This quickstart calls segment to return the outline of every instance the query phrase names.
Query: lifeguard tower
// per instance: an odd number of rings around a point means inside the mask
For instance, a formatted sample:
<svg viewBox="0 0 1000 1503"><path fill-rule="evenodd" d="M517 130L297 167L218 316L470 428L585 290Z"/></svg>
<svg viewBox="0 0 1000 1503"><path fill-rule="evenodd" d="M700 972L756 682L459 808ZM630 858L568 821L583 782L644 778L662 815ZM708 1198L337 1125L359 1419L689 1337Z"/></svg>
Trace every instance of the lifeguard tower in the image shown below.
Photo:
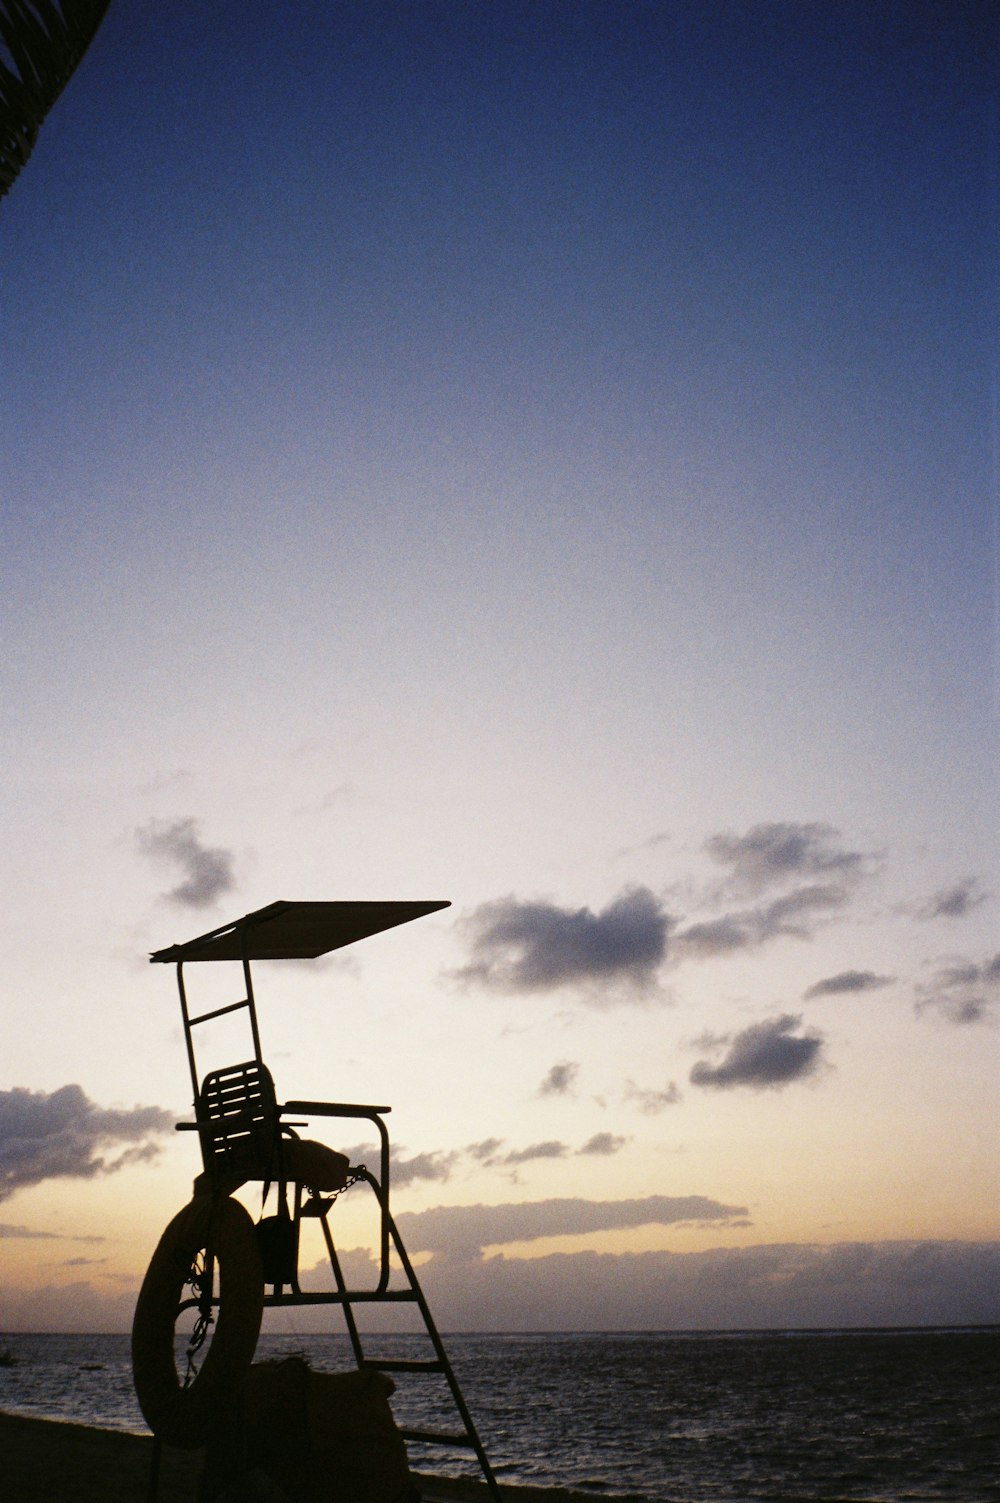
<svg viewBox="0 0 1000 1503"><path fill-rule="evenodd" d="M390 1144L385 1120L389 1106L297 1099L280 1102L262 1054L252 968L257 961L314 959L450 905L444 901L276 902L190 940L152 953L151 962L175 966L194 1103L194 1120L177 1126L198 1135L202 1165L192 1200L169 1224L152 1259L138 1301L133 1332L133 1369L140 1405L158 1445L202 1446L251 1367L264 1308L339 1305L358 1370L438 1374L447 1387L457 1423L453 1430L400 1429L406 1442L474 1452L491 1497L500 1500L496 1480L390 1209ZM378 1220L377 1278L371 1287L350 1287L338 1251L330 1216L339 1195L356 1185L368 1188ZM370 1303L415 1305L430 1345L427 1359L368 1356L356 1312ZM298 1131L314 1118L369 1121L378 1136L378 1173L321 1143L302 1138ZM249 1036L244 1060L199 1075L195 1031L210 1021L244 1011ZM191 965L227 963L236 971L240 995L233 1001L195 1011L185 971ZM318 1220L330 1265L331 1287L319 1292L301 1289L298 1268L301 1225L306 1217ZM234 1193L252 1181L263 1183L262 1210L273 1187L278 1210L254 1222ZM192 1325L179 1364L175 1351L184 1315Z"/></svg>

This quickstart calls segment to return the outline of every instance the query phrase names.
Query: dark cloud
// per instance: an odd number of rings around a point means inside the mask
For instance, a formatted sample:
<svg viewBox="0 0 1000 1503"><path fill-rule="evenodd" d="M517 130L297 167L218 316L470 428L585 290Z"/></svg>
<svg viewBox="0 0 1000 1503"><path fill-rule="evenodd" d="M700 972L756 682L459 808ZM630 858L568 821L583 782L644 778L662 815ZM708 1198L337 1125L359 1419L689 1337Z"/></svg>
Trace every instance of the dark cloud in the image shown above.
<svg viewBox="0 0 1000 1503"><path fill-rule="evenodd" d="M1000 1010L1000 952L982 963L963 962L944 967L935 974L931 981L916 988L918 1013L934 1007L951 1022L958 1024L972 1024L986 1021Z"/></svg>
<svg viewBox="0 0 1000 1503"><path fill-rule="evenodd" d="M0 1092L0 1201L17 1190L56 1177L88 1178L112 1172L129 1163L147 1159L160 1150L151 1138L172 1128L174 1117L159 1107L135 1107L129 1110L100 1108L88 1099L79 1084L69 1084L49 1094L18 1088Z"/></svg>
<svg viewBox="0 0 1000 1503"><path fill-rule="evenodd" d="M696 923L678 931L675 937L675 947L685 953L705 957L727 954L749 948L761 941L757 937L757 925L751 921L753 916L730 914L717 919Z"/></svg>
<svg viewBox="0 0 1000 1503"><path fill-rule="evenodd" d="M648 1115L656 1115L668 1107L679 1103L683 1096L675 1082L670 1082L665 1088L660 1090L639 1087L630 1079L626 1084L625 1093L625 1100L635 1100L639 1105L640 1110Z"/></svg>
<svg viewBox="0 0 1000 1503"><path fill-rule="evenodd" d="M491 1138L465 1148L464 1153L486 1168L516 1169L526 1163L540 1160L563 1159L572 1152L567 1144L558 1140L548 1140L503 1152L503 1140ZM578 1154L609 1154L617 1152L628 1141L605 1132L595 1135L579 1149L574 1151ZM516 1174L511 1177L516 1181Z"/></svg>
<svg viewBox="0 0 1000 1503"><path fill-rule="evenodd" d="M128 1285L110 1280L106 1273L100 1275L99 1285L90 1277L61 1278L57 1284L44 1284L34 1281L24 1288L7 1287L4 1293L4 1327L10 1332L40 1330L78 1333L122 1331L127 1332L130 1328L138 1291L138 1280L133 1277Z"/></svg>
<svg viewBox="0 0 1000 1503"><path fill-rule="evenodd" d="M961 880L948 887L939 890L917 909L917 916L926 920L941 918L962 918L986 901L986 895L978 890L977 878L971 877Z"/></svg>
<svg viewBox="0 0 1000 1503"><path fill-rule="evenodd" d="M566 1144L555 1140L546 1140L517 1150L513 1150L504 1155L502 1161L505 1165L516 1166L535 1160L546 1159L555 1159L564 1157L568 1154L569 1150Z"/></svg>
<svg viewBox="0 0 1000 1503"><path fill-rule="evenodd" d="M846 885L809 883L767 903L727 914L717 919L695 923L677 931L673 938L678 953L705 958L758 948L779 937L810 939L822 922L850 902L851 892Z"/></svg>
<svg viewBox="0 0 1000 1503"><path fill-rule="evenodd" d="M407 1158L404 1148L390 1145L390 1180L392 1185L398 1188L420 1181L443 1182L449 1178L458 1156L457 1152L432 1151L419 1153ZM364 1164L377 1174L380 1160L380 1149L372 1143L354 1145L340 1150L348 1157L352 1165Z"/></svg>
<svg viewBox="0 0 1000 1503"><path fill-rule="evenodd" d="M691 1084L705 1087L726 1088L745 1086L757 1089L778 1088L812 1073L818 1065L822 1046L822 1036L815 1034L796 1035L794 1031L801 1025L801 1017L785 1014L755 1024L726 1040L729 1048L720 1063L714 1066L704 1061L697 1062L690 1073Z"/></svg>
<svg viewBox="0 0 1000 1503"><path fill-rule="evenodd" d="M395 1186L405 1185L419 1181L444 1181L449 1178L457 1155L453 1153L431 1152L417 1154L407 1159L390 1151L390 1158L392 1181Z"/></svg>
<svg viewBox="0 0 1000 1503"><path fill-rule="evenodd" d="M234 887L233 854L225 849L207 847L201 841L196 820L191 817L172 820L153 820L136 831L136 843L140 851L156 860L169 863L180 869L184 879L165 895L171 900L190 907L207 907Z"/></svg>
<svg viewBox="0 0 1000 1503"><path fill-rule="evenodd" d="M714 1222L727 1224L735 1217L746 1217L747 1207L730 1206L697 1195L682 1197L651 1196L641 1199L603 1202L572 1198L510 1204L439 1207L419 1212L401 1213L396 1219L408 1250L465 1257L477 1255L483 1247L535 1240L558 1235L572 1235L650 1225L671 1225Z"/></svg>
<svg viewBox="0 0 1000 1503"><path fill-rule="evenodd" d="M881 989L892 984L895 978L890 976L881 976L871 971L847 970L816 982L805 991L803 995L806 1000L831 995L854 994Z"/></svg>
<svg viewBox="0 0 1000 1503"><path fill-rule="evenodd" d="M633 845L622 847L615 851L615 858L622 858L646 851L655 849L671 841L672 837L670 832L660 831Z"/></svg>
<svg viewBox="0 0 1000 1503"><path fill-rule="evenodd" d="M421 1282L442 1329L644 1330L833 1328L991 1325L1000 1321L1000 1242L930 1242L785 1244L716 1248L695 1252L657 1250L639 1253L563 1252L532 1258L505 1258L501 1254L465 1262L433 1258L421 1270Z"/></svg>
<svg viewBox="0 0 1000 1503"><path fill-rule="evenodd" d="M720 833L706 841L706 849L727 874L704 894L702 901L710 908L727 907L728 911L676 926L671 936L673 953L679 958L709 958L754 950L778 938L811 939L818 928L846 908L872 860L861 852L844 849L833 827L823 824L768 823L754 826L745 834Z"/></svg>
<svg viewBox="0 0 1000 1503"><path fill-rule="evenodd" d="M627 1138L604 1131L594 1135L576 1151L581 1155L610 1156L619 1152L627 1143Z"/></svg>
<svg viewBox="0 0 1000 1503"><path fill-rule="evenodd" d="M503 1144L503 1140L496 1138L488 1138L476 1144L468 1145L464 1151L467 1155L480 1162L489 1163L494 1161L497 1153Z"/></svg>
<svg viewBox="0 0 1000 1503"><path fill-rule="evenodd" d="M484 1167L516 1170L526 1164L538 1161L564 1159L574 1152L567 1143L559 1140L544 1140L519 1148L504 1149L504 1141L498 1138L489 1138L460 1150L422 1152L406 1158L404 1151L393 1146L390 1151L390 1173L392 1184L399 1188L421 1181L447 1181L463 1155ZM364 1164L377 1171L380 1150L373 1143L351 1145L342 1149L353 1165ZM613 1138L608 1133L599 1133L575 1153L596 1154L616 1152L627 1140Z"/></svg>
<svg viewBox="0 0 1000 1503"><path fill-rule="evenodd" d="M623 986L634 993L649 991L666 953L669 920L659 900L647 888L628 888L597 914L588 908L566 909L545 901L521 901L511 896L482 905L463 922L472 953L471 963L454 974L458 979L508 991L546 991L573 984Z"/></svg>
<svg viewBox="0 0 1000 1503"><path fill-rule="evenodd" d="M723 832L709 838L705 848L716 862L728 868L727 884L748 892L759 892L771 886L815 878L853 882L861 875L865 860L862 853L843 849L838 843L838 832L826 823L759 823L740 836Z"/></svg>
<svg viewBox="0 0 1000 1503"><path fill-rule="evenodd" d="M0 1240L7 1239L59 1239L59 1234L47 1231L34 1230L25 1226L6 1223L0 1223Z"/></svg>
<svg viewBox="0 0 1000 1503"><path fill-rule="evenodd" d="M767 905L762 912L761 919L762 939L769 939L780 934L805 939L811 937L816 923L825 915L846 905L851 895L845 887L832 884L813 884L799 888Z"/></svg>
<svg viewBox="0 0 1000 1503"><path fill-rule="evenodd" d="M542 1096L570 1094L579 1072L579 1065L573 1062L563 1061L553 1065L548 1072L539 1089L538 1094Z"/></svg>
<svg viewBox="0 0 1000 1503"><path fill-rule="evenodd" d="M179 785L191 783L194 778L193 770L180 768L157 773L150 779L139 787L139 792L145 797L159 794L176 789Z"/></svg>
<svg viewBox="0 0 1000 1503"><path fill-rule="evenodd" d="M448 1242L446 1223L425 1223L422 1234L403 1214L399 1219L406 1244L416 1253L416 1242L442 1244L426 1249L467 1255L430 1258L420 1269L421 1283L441 1331L624 1331L986 1326L1000 1324L1000 1242L945 1241L819 1244L770 1244L689 1252L659 1250L637 1253L578 1251L534 1257L478 1256L489 1237L477 1241L472 1220L457 1228L463 1242ZM104 1275L100 1279L4 1291L3 1319L6 1331L54 1330L68 1332L129 1331L137 1289L114 1286ZM368 1249L341 1250L344 1275L351 1287L372 1287L378 1275ZM384 1304L366 1307L373 1330L411 1329L407 1308ZM329 1313L323 1307L296 1310L296 1330L329 1332ZM326 1259L301 1275L304 1289L328 1289L331 1276ZM492 1223L481 1228L491 1234L504 1229Z"/></svg>

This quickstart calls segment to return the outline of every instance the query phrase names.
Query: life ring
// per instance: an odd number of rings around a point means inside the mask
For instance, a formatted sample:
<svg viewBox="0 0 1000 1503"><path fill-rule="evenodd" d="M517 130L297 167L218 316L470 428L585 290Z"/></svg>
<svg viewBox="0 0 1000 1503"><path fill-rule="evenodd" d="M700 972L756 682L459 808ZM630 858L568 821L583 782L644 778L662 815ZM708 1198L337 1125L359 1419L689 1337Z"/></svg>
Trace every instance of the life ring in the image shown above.
<svg viewBox="0 0 1000 1503"><path fill-rule="evenodd" d="M185 1449L201 1447L232 1406L252 1363L262 1320L264 1286L261 1260L252 1220L243 1206L232 1198L203 1196L194 1199L169 1222L153 1255L139 1294L132 1329L132 1358L134 1385L141 1410L153 1433L168 1444ZM174 1356L175 1324L185 1288L200 1253L209 1248L216 1267L218 1304L212 1338L194 1378L185 1387L178 1376Z"/></svg>

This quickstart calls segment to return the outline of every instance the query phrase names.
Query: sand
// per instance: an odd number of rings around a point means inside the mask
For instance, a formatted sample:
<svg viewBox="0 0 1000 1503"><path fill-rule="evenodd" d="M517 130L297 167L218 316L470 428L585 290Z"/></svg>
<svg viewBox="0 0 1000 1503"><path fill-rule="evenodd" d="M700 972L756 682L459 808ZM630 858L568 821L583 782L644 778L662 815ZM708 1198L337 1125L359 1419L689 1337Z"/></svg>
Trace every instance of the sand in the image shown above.
<svg viewBox="0 0 1000 1503"><path fill-rule="evenodd" d="M151 1438L56 1421L25 1417L0 1412L0 1494L6 1503L147 1503L153 1444ZM201 1460L200 1453L163 1448L159 1492L160 1503L195 1503ZM417 1475L414 1480L425 1503L490 1503L485 1484L463 1479L434 1479ZM518 1488L510 1490L517 1503L561 1503L572 1498L583 1503L582 1495L558 1489Z"/></svg>
<svg viewBox="0 0 1000 1503"><path fill-rule="evenodd" d="M0 1489L8 1503L117 1503L146 1503L153 1443L151 1438L63 1423L0 1413ZM172 1451L163 1455L160 1494L165 1503L194 1503L200 1469L199 1454Z"/></svg>

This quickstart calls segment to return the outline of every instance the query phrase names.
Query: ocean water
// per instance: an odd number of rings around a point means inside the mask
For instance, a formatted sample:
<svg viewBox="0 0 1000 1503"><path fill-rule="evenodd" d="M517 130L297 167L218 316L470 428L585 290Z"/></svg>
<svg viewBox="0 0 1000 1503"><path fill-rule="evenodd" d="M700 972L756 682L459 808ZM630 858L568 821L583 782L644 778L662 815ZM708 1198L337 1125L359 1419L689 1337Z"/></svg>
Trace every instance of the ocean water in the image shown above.
<svg viewBox="0 0 1000 1503"><path fill-rule="evenodd" d="M854 1503L1000 1503L1000 1329L662 1334L450 1335L444 1341L500 1484L566 1488L593 1496L658 1503L748 1503L752 1500L850 1500ZM0 1337L0 1351L16 1360L0 1367L0 1409L137 1431L145 1429L132 1392L127 1336L13 1335ZM401 1374L393 1405L402 1424L455 1428L455 1418L440 1378ZM258 1358L300 1353L321 1370L342 1370L353 1365L345 1337L261 1337ZM412 1446L411 1462L417 1470L474 1475L468 1455ZM369 1337L370 1355L424 1355L421 1337Z"/></svg>

